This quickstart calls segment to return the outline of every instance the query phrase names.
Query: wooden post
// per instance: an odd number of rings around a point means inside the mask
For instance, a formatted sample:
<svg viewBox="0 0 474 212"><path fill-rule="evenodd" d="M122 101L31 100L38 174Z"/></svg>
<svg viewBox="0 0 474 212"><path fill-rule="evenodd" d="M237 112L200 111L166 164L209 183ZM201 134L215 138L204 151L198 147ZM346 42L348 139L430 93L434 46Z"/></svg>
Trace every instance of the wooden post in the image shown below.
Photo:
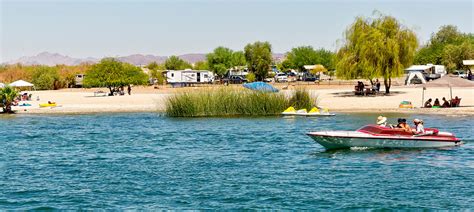
<svg viewBox="0 0 474 212"><path fill-rule="evenodd" d="M422 105L421 107L423 108L424 106L424 95L426 88L427 87L423 87L422 96L422 103L421 101Z"/></svg>

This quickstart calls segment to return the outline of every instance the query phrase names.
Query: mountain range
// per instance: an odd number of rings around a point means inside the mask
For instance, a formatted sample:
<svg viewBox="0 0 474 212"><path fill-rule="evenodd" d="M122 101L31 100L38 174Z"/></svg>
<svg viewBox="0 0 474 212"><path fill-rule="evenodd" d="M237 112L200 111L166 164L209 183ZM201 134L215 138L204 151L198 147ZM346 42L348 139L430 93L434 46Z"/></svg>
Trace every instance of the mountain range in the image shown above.
<svg viewBox="0 0 474 212"><path fill-rule="evenodd" d="M33 56L25 56L18 59L6 62L6 64L16 64L18 63L26 65L43 65L52 66L60 64L69 65L77 65L83 63L97 63L101 59L92 57L82 58L74 58L56 53L43 52ZM162 63L169 57L165 56L146 55L140 54L131 54L133 55L115 57L120 61L125 62L136 65L144 65L148 64L152 62ZM178 57L192 64L206 59L206 54L198 53L188 54L179 55ZM272 55L275 60L282 60L284 54L276 53Z"/></svg>

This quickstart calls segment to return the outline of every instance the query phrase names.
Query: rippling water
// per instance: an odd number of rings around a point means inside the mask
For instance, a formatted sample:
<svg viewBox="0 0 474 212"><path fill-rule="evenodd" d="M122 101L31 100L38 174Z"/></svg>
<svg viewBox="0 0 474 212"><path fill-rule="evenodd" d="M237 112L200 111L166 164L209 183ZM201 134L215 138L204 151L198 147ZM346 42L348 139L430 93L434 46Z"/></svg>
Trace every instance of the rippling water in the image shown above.
<svg viewBox="0 0 474 212"><path fill-rule="evenodd" d="M399 150L356 149L327 152L303 133L313 130L344 129L350 130L374 121L377 114L343 115L321 118L199 118L191 119L169 118L151 113L139 114L73 115L49 116L22 115L10 116L0 116L0 209L307 209L424 208L447 209L472 208L474 204L474 162L473 117L418 116L425 120L425 125L452 132L468 143L460 147L439 149ZM392 115L390 120L396 120L396 116Z"/></svg>

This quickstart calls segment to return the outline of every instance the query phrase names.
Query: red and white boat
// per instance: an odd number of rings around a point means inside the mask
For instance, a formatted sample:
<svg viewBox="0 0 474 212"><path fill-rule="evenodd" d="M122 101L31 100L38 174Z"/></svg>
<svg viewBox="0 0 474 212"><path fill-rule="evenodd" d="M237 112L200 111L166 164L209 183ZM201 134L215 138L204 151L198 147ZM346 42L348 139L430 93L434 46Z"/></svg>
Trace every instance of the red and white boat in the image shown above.
<svg viewBox="0 0 474 212"><path fill-rule="evenodd" d="M414 135L409 132L405 132L399 129L394 129L386 127L382 127L377 125L367 125L355 131L331 131L311 132L307 133L308 136L327 149L339 149L355 147L387 148L425 148L442 147L457 146L462 144L462 141L458 138L456 138L454 134L446 132L440 132L436 129L432 128L425 128L425 134L421 135Z"/></svg>

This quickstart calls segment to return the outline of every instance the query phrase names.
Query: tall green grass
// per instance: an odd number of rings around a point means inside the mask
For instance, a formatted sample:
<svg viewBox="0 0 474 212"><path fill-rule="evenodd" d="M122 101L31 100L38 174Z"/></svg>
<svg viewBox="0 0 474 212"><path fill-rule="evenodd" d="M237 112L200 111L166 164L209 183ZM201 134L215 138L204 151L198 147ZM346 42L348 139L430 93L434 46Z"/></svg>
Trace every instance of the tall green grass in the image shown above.
<svg viewBox="0 0 474 212"><path fill-rule="evenodd" d="M293 106L297 108L305 108L309 109L316 105L316 98L312 97L306 90L298 90L293 92L289 97L282 93L268 93L245 90L226 88L222 88L216 90L200 91L189 93L181 93L170 97L166 103L166 115L173 117L194 117L217 116L234 116L238 115L251 116L257 116L278 115L289 106Z"/></svg>

